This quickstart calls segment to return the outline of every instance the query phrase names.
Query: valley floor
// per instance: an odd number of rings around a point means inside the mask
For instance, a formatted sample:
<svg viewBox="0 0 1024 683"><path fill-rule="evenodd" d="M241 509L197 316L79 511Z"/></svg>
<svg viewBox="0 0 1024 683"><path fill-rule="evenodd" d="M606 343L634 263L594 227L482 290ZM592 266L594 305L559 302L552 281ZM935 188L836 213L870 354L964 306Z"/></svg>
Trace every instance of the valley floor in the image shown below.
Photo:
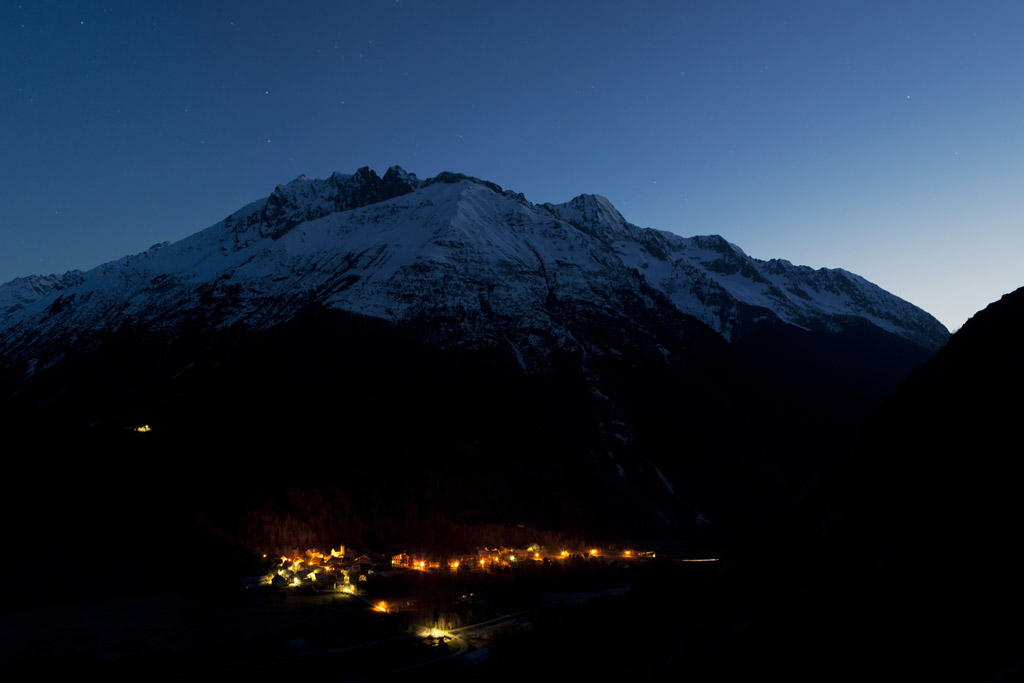
<svg viewBox="0 0 1024 683"><path fill-rule="evenodd" d="M636 596L669 579L683 586L712 571L708 566L666 561L632 565L584 564L574 568L533 566L530 570L500 575L477 572L461 578L406 570L360 586L359 594L281 590L264 587L230 593L201 593L180 590L70 604L26 606L0 613L0 653L8 671L102 676L106 680L270 680L285 675L330 673L335 680L358 680L427 667L450 676L472 679L493 668L517 667L522 647L533 648L533 637L583 610L599 612L607 604L609 629ZM640 610L636 618L651 618Z"/></svg>

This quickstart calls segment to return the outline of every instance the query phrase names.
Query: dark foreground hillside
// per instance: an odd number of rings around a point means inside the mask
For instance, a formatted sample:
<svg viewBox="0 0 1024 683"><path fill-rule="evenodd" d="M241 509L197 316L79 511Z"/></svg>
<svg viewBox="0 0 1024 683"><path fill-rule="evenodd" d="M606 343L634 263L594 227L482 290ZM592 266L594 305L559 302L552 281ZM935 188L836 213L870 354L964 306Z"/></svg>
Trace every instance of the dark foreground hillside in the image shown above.
<svg viewBox="0 0 1024 683"><path fill-rule="evenodd" d="M1024 291L1010 293L972 318L935 357L915 373L869 424L858 444L813 484L751 544L708 591L724 608L714 610L695 635L682 640L676 666L691 669L699 661L705 674L725 678L771 671L818 680L850 675L917 680L1018 680L1024 673L1021 577L1024 573L1024 505L1021 498L1024 473L1020 388L1024 383Z"/></svg>

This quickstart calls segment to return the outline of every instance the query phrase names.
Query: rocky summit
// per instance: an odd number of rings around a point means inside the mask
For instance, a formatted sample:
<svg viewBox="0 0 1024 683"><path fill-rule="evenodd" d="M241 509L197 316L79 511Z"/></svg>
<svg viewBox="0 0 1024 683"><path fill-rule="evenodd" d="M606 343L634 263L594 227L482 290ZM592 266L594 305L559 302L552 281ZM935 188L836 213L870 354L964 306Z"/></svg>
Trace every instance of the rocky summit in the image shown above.
<svg viewBox="0 0 1024 683"><path fill-rule="evenodd" d="M429 323L439 344L503 348L514 353L524 367L533 368L556 349L588 354L620 349L605 335L587 334L582 320L635 320L639 311L670 311L694 317L730 341L756 323L769 321L805 330L835 332L865 323L934 353L949 334L933 316L843 269L811 269L781 260L759 261L719 236L687 237L631 224L601 195L581 195L564 204L535 204L490 182L451 172L424 181L394 165L381 177L368 168L319 180L300 177L206 229L173 244L165 243L84 272L20 278L0 286L0 353L30 372L60 360L63 347L74 343L83 332L109 332L131 324L166 330L196 318L217 329L240 324L259 330L280 323L315 305L405 323Z"/></svg>

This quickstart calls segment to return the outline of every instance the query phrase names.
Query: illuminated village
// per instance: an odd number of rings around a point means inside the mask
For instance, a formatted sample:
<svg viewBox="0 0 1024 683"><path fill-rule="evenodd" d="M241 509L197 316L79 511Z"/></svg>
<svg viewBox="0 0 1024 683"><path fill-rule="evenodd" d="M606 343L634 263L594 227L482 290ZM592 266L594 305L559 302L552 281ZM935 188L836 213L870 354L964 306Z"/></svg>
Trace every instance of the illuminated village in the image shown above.
<svg viewBox="0 0 1024 683"><path fill-rule="evenodd" d="M656 558L656 552L611 547L599 548L550 550L542 545L535 544L522 548L498 547L483 547L472 553L443 559L400 553L390 557L369 553L347 559L345 545L324 552L311 548L303 552L293 551L287 555L263 555L270 564L266 573L259 578L259 585L281 588L304 588L358 595L358 584L367 582L371 577L401 571L450 573L510 571L518 565L563 563L580 560L609 564L647 561ZM704 559L684 561L710 561Z"/></svg>

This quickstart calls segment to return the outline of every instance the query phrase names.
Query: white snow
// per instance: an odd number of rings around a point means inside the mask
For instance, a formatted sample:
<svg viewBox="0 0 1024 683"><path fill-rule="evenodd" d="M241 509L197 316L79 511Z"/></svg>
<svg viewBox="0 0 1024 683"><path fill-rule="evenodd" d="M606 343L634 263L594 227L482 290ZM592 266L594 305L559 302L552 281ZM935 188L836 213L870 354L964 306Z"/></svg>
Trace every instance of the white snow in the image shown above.
<svg viewBox="0 0 1024 683"><path fill-rule="evenodd" d="M648 462L654 470L657 475L668 490L670 494L675 495L674 487L668 479L655 464L648 460Z"/></svg>
<svg viewBox="0 0 1024 683"><path fill-rule="evenodd" d="M587 351L552 314L548 301L574 301L611 316L626 315L619 293L629 291L647 301L636 274L678 307L728 337L738 302L763 307L787 323L803 325L837 315L858 316L899 335L924 343L943 329L926 313L847 271L797 267L783 260L759 261L719 237L686 237L630 225L604 196L583 195L561 205L536 205L469 179L425 185L406 173L413 191L390 200L346 211L333 211L333 197L353 176L337 174L323 181L300 176L275 190L277 240L261 221L268 199L253 202L222 221L185 239L113 261L89 271L17 279L0 286L0 351L24 347L26 339L38 340L72 331L115 328L127 319L157 327L173 326L180 316L214 307L222 327L241 321L260 327L280 322L310 303L396 320L439 316L463 321L467 339L506 339L524 366L542 338ZM286 232L285 216L297 225Z"/></svg>

